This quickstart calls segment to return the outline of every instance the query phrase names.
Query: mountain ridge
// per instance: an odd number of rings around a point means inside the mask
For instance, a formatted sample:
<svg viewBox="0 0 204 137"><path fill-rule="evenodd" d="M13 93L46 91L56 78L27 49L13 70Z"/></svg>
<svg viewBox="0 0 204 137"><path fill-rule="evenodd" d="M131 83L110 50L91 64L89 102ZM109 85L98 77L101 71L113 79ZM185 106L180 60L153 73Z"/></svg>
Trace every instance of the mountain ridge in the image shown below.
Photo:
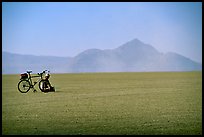
<svg viewBox="0 0 204 137"><path fill-rule="evenodd" d="M202 64L201 64L190 59L177 53L173 52L162 53L149 44L145 44L138 39L134 39L129 41L122 45L114 49L107 49L103 50L99 49L88 49L84 51L73 57L66 57L46 56L24 55L10 53L6 52L2 52L2 73L5 74L16 73L20 73L27 70L32 70L40 72L44 69L48 69L54 73L70 73L93 72L132 72L155 71L187 71L202 70Z"/></svg>

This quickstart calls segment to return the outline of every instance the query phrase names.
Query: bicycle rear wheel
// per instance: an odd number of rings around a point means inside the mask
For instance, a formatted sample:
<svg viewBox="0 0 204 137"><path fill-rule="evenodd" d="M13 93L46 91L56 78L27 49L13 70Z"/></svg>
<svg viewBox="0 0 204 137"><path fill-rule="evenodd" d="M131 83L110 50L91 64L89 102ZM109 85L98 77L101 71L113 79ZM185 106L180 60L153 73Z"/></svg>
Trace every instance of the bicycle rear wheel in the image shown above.
<svg viewBox="0 0 204 137"><path fill-rule="evenodd" d="M22 93L27 93L30 89L31 88L30 83L29 81L24 79L25 80L21 80L18 84L18 90Z"/></svg>

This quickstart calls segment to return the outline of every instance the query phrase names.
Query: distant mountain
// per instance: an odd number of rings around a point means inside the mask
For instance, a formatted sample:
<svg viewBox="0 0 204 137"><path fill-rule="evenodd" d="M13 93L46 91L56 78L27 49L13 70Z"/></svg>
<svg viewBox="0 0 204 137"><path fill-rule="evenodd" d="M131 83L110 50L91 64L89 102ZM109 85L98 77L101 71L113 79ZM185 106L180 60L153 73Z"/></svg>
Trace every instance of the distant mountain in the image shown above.
<svg viewBox="0 0 204 137"><path fill-rule="evenodd" d="M61 57L47 56L43 56L25 55L15 54L6 52L2 52L2 73L5 74L18 74L26 71L27 70L31 70L36 73L40 72L46 69L48 69L52 72L55 73L66 72L67 70L68 64L71 59L70 57Z"/></svg>
<svg viewBox="0 0 204 137"><path fill-rule="evenodd" d="M115 49L109 50L90 49L85 51L81 53L72 60L69 67L69 71L72 72L107 72L140 71L183 71L202 70L202 65L176 53L171 52L164 54L158 52L155 48L150 45L145 44L138 40L139 39L134 39Z"/></svg>
<svg viewBox="0 0 204 137"><path fill-rule="evenodd" d="M63 73L94 72L130 72L135 71L133 72L152 71L187 71L202 70L202 65L190 59L176 53L170 52L165 54L161 53L151 46L152 45L145 44L137 39L128 42L115 49L99 50L101 49L89 49L83 52L72 58L70 57L63 57L41 56L23 55L7 53L8 52L3 52L2 57L2 73L19 73L24 72L27 70L32 70L36 72L40 72L44 69L49 69L53 73Z"/></svg>

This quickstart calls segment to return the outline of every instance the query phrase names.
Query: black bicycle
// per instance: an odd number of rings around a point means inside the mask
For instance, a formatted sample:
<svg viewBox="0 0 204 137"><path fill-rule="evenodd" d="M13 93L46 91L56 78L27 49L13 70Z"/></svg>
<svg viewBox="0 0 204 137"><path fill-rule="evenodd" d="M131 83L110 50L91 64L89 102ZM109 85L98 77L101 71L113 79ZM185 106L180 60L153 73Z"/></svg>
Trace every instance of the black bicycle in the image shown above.
<svg viewBox="0 0 204 137"><path fill-rule="evenodd" d="M49 79L50 76L49 71L46 70L41 73L37 73L37 75L35 75L31 76L32 71L27 71L27 73L25 73L21 74L21 76L20 80L18 84L18 90L22 93L26 93L32 88L35 93L36 89L34 87L39 81L39 89L43 92L47 92L53 90L51 91L55 91L54 88L55 87L52 87L48 79ZM32 79L33 78L35 77L41 77L38 80L33 82ZM45 74L45 78L43 77Z"/></svg>

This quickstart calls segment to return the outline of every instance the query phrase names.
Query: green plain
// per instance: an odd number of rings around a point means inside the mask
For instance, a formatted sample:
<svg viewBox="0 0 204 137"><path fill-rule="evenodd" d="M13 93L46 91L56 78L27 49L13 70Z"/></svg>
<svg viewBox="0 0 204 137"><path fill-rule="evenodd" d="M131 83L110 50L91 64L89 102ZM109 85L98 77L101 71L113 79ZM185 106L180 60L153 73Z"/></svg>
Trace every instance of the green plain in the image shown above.
<svg viewBox="0 0 204 137"><path fill-rule="evenodd" d="M2 75L2 134L7 135L11 134L16 135L79 135L79 134L86 135L202 135L202 71L198 72L150 72L136 73L132 72L126 73L89 73L67 74L51 74L50 83L56 88L56 92L44 93L37 88L38 92L34 93L31 89L28 93L20 93L17 88L20 76L18 75Z"/></svg>

